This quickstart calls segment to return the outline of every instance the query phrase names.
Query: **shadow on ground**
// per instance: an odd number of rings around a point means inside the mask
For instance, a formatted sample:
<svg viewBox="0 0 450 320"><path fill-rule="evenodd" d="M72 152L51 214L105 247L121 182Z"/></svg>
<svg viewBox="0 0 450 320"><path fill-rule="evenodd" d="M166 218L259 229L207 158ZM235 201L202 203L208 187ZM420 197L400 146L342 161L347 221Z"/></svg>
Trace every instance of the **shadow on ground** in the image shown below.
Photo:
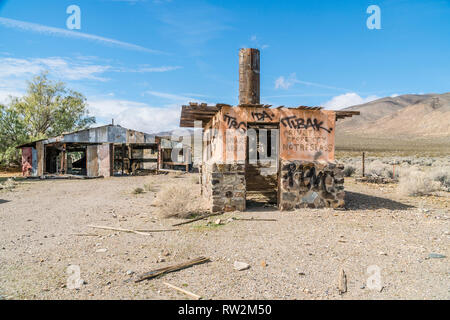
<svg viewBox="0 0 450 320"><path fill-rule="evenodd" d="M9 202L11 201L7 200L0 199L0 204L3 204Z"/></svg>
<svg viewBox="0 0 450 320"><path fill-rule="evenodd" d="M370 195L353 192L346 191L345 199L346 205L347 210L371 210L378 209L401 210L406 210L415 207L410 205L395 201L390 199L378 197Z"/></svg>

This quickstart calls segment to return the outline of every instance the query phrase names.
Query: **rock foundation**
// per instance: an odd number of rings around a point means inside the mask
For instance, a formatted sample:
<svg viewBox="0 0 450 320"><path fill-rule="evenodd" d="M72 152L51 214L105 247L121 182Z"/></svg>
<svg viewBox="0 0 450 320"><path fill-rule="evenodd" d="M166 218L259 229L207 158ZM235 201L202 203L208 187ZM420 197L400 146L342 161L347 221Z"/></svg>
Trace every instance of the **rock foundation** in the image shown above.
<svg viewBox="0 0 450 320"><path fill-rule="evenodd" d="M202 189L203 195L211 202L211 212L218 212L245 211L246 207L246 193L245 170L245 164L204 164L202 167Z"/></svg>
<svg viewBox="0 0 450 320"><path fill-rule="evenodd" d="M344 189L344 183L343 166L332 163L322 163L299 161L288 161L284 160L281 162L280 197L279 204L280 210L291 210L297 208L320 208L325 207L338 208L345 206L344 198L345 194Z"/></svg>

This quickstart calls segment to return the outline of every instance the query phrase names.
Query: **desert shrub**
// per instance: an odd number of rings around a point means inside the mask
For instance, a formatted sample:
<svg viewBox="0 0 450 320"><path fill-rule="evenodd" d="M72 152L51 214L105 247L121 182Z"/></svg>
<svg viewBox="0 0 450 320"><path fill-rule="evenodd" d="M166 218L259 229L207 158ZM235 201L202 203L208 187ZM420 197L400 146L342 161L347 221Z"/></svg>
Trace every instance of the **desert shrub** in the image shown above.
<svg viewBox="0 0 450 320"><path fill-rule="evenodd" d="M432 180L441 183L442 188L445 190L450 191L450 167L445 167L441 168L437 168L431 171L430 174Z"/></svg>
<svg viewBox="0 0 450 320"><path fill-rule="evenodd" d="M345 177L349 177L353 176L353 175L356 171L356 170L353 166L349 165L346 165L344 168L343 172Z"/></svg>
<svg viewBox="0 0 450 320"><path fill-rule="evenodd" d="M370 176L374 176L387 178L394 179L398 178L399 175L397 169L394 176L393 166L392 165L384 164L382 161L378 160L373 160L368 166L367 171L367 175Z"/></svg>
<svg viewBox="0 0 450 320"><path fill-rule="evenodd" d="M9 178L2 184L0 184L1 188L0 189L4 189L10 191L11 191L15 188L17 184L16 181L13 180L15 179Z"/></svg>
<svg viewBox="0 0 450 320"><path fill-rule="evenodd" d="M180 218L187 218L194 214L198 214L205 211L205 205L196 188L189 184L178 184L176 185L166 185L157 193L155 201L153 204L156 206L156 213L165 218L177 217Z"/></svg>
<svg viewBox="0 0 450 320"><path fill-rule="evenodd" d="M132 193L135 194L140 194L144 193L144 189L142 188L135 188Z"/></svg>
<svg viewBox="0 0 450 320"><path fill-rule="evenodd" d="M413 169L408 170L402 170L400 174L400 178L398 188L398 190L401 194L409 196L415 196L428 195L435 191L440 190L440 182L434 181L431 176L431 175L421 171Z"/></svg>

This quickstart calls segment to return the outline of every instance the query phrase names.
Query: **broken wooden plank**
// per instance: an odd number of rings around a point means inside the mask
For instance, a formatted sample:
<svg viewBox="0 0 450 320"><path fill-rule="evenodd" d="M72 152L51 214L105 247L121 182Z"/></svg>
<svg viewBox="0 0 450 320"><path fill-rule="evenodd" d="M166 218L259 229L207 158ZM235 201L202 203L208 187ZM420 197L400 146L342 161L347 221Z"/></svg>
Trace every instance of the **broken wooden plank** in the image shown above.
<svg viewBox="0 0 450 320"><path fill-rule="evenodd" d="M140 282L146 280L152 279L163 275L169 273L185 269L191 267L195 265L202 264L210 261L211 260L209 258L201 257L198 258L194 259L185 263L180 264L168 267L157 269L141 275L135 282Z"/></svg>
<svg viewBox="0 0 450 320"><path fill-rule="evenodd" d="M164 282L165 285L184 294L193 298L197 300L200 300L201 298L201 296L195 294L184 289L178 287L166 282Z"/></svg>
<svg viewBox="0 0 450 320"><path fill-rule="evenodd" d="M179 231L179 229L156 229L152 230L144 229L137 229L139 230L134 230L138 232L148 233L152 233L167 232L172 232Z"/></svg>
<svg viewBox="0 0 450 320"><path fill-rule="evenodd" d="M235 220L248 221L262 221L271 222L275 222L278 220L274 219L270 219L258 218L235 218Z"/></svg>
<svg viewBox="0 0 450 320"><path fill-rule="evenodd" d="M210 214L203 216L192 219L188 221L183 222L171 225L174 227L183 225L188 224L205 219L209 217L220 215L222 215L222 213L212 213L214 214Z"/></svg>
<svg viewBox="0 0 450 320"><path fill-rule="evenodd" d="M99 229L109 230L116 231L120 232L133 233L141 235L150 235L150 233L144 232L129 229L110 227L106 226L102 226L88 225L88 227Z"/></svg>

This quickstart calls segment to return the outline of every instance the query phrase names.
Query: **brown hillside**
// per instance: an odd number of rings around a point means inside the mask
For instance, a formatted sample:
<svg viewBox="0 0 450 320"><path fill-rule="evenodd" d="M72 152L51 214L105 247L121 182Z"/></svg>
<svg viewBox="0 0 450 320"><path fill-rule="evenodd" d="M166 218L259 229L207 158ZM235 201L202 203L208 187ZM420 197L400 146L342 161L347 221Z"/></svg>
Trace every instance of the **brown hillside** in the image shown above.
<svg viewBox="0 0 450 320"><path fill-rule="evenodd" d="M347 108L343 110L361 111L361 115L337 122L337 132L345 135L395 138L396 137L407 137L413 139L417 138L420 139L438 137L450 137L450 93L443 94L405 95L394 97L387 97L364 104Z"/></svg>

